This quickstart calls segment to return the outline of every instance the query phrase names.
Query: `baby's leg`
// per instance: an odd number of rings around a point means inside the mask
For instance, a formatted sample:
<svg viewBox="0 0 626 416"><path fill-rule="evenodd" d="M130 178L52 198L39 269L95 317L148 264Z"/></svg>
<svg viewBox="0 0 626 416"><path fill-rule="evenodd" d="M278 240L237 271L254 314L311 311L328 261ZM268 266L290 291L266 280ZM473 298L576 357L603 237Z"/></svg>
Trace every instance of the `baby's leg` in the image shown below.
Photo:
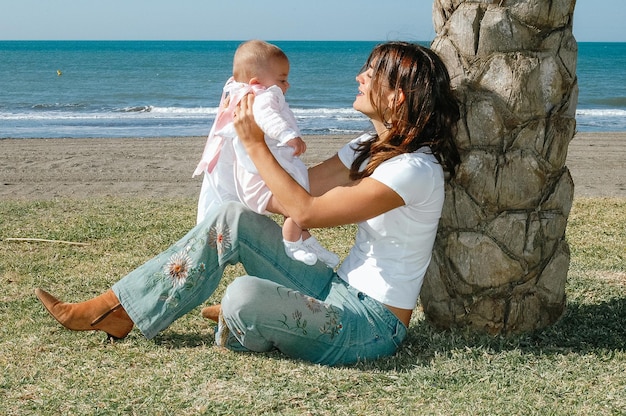
<svg viewBox="0 0 626 416"><path fill-rule="evenodd" d="M313 253L307 250L307 249L303 243L302 236L302 230L290 217L286 217L282 228L283 238L286 254L293 259L297 260L309 265L314 265L317 261L317 256Z"/></svg>
<svg viewBox="0 0 626 416"><path fill-rule="evenodd" d="M280 203L272 196L270 198L266 208L268 212L285 215L285 220L282 229L283 240L286 254L291 258L295 260L300 261L308 265L314 265L317 261L317 256L305 247L303 243L303 231L296 222L286 215L286 212Z"/></svg>
<svg viewBox="0 0 626 416"><path fill-rule="evenodd" d="M283 228L283 237L286 253L292 258L303 262L307 264L314 264L318 259L327 264L329 267L334 268L339 264L340 260L336 254L324 248L314 236L307 230L303 230L290 218L286 216ZM268 202L267 209L269 212L282 214L285 215L285 211L281 204L272 196ZM310 260L306 261L297 257L302 257L300 251L306 253L307 257L315 256L313 263L309 263ZM297 251L299 253L296 258L292 253Z"/></svg>
<svg viewBox="0 0 626 416"><path fill-rule="evenodd" d="M332 252L325 249L308 230L304 230L290 218L285 216L285 223L283 226L283 240L285 244L285 251L289 257L307 264L313 264L319 259L334 269L339 263L339 256ZM272 195L267 205L267 210L272 213L286 215L282 205Z"/></svg>
<svg viewBox="0 0 626 416"><path fill-rule="evenodd" d="M302 229L289 217L285 217L283 226L282 231L283 239L288 242L297 242L303 240Z"/></svg>

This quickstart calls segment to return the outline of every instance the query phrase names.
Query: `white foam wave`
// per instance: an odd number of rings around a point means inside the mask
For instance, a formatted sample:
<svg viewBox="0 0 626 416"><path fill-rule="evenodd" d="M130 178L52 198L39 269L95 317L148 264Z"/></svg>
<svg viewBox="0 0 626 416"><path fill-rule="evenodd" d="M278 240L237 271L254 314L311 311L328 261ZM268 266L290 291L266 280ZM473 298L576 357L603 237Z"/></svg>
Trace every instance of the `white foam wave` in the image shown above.
<svg viewBox="0 0 626 416"><path fill-rule="evenodd" d="M65 111L61 110L49 111L0 111L0 120L74 120L97 119L114 119L121 118L136 119L159 118L213 118L217 113L217 107L198 107L194 108L172 107L142 106L134 106L108 111ZM365 118L362 114L350 108L331 109L327 108L316 108L314 109L293 109L294 114L299 118L305 119L312 118L328 118L347 121Z"/></svg>
<svg viewBox="0 0 626 416"><path fill-rule="evenodd" d="M217 114L217 108L201 107L193 108L171 107L151 107L150 112L155 114L178 115L188 115L192 116L194 115L209 116Z"/></svg>
<svg viewBox="0 0 626 416"><path fill-rule="evenodd" d="M600 117L626 117L626 110L618 109L577 109L576 114L577 116Z"/></svg>
<svg viewBox="0 0 626 416"><path fill-rule="evenodd" d="M71 107L65 108L41 106L37 108L8 109L0 107L0 137L101 137L104 133L108 136L118 135L122 137L141 136L164 136L171 134L206 135L217 112L216 107L199 107L189 108L170 106L152 106L146 105L102 110ZM350 134L371 129L371 124L365 116L350 108L293 108L300 129L304 135L315 134ZM577 127L578 131L626 131L626 109L615 109L581 108L576 111Z"/></svg>
<svg viewBox="0 0 626 416"><path fill-rule="evenodd" d="M108 111L75 112L69 111L54 111L0 112L0 120L89 120L126 119L147 119L170 118L210 118L216 114L216 109L206 108L188 108L166 107L158 107L147 106L143 107L128 107L120 110Z"/></svg>
<svg viewBox="0 0 626 416"><path fill-rule="evenodd" d="M217 107L197 107L193 108L175 107L162 107L148 105L121 108L107 111L75 111L64 109L57 109L51 111L39 105L36 110L16 111L0 111L0 119L9 120L30 119L34 120L57 119L99 119L118 118L122 116L131 117L208 117L215 116L217 112ZM351 108L291 108L296 117L307 118L328 118L340 120L351 120L365 118L362 114ZM626 117L626 109L577 109L576 115L590 117Z"/></svg>
<svg viewBox="0 0 626 416"><path fill-rule="evenodd" d="M351 108L291 108L295 115L305 115L310 114L325 115L325 116L329 115L344 114L348 115L353 114L358 115L362 114Z"/></svg>

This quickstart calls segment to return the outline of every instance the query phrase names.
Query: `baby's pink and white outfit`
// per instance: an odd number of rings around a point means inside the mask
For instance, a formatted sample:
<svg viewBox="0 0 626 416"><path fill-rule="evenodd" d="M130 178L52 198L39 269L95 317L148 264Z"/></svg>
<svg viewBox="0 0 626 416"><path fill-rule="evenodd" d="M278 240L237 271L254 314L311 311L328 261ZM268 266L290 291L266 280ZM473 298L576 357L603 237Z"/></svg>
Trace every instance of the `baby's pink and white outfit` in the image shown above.
<svg viewBox="0 0 626 416"><path fill-rule="evenodd" d="M266 144L280 165L304 188L308 191L309 185L307 168L300 158L294 155L294 149L287 145L288 141L301 136L294 114L290 109L280 88L276 86L266 87L237 82L231 77L225 85L215 121L210 131L201 160L195 170L193 176L205 173L198 202L197 223L201 222L214 205L220 205L227 201L239 201L257 213L268 214L266 209L272 194L249 157L235 130L233 120L234 109L242 98L249 93L255 93L253 109L256 122L265 134ZM303 242L316 253L314 262L319 257L333 268L339 261L334 254L325 250L313 236ZM332 255L330 260L328 254Z"/></svg>
<svg viewBox="0 0 626 416"><path fill-rule="evenodd" d="M255 120L265 134L265 140L271 152L283 168L305 189L309 189L307 168L301 160L293 154L294 150L285 143L301 135L293 113L289 107L280 88L275 85L267 88L234 81L231 77L224 87L223 93L216 119L209 134L202 158L195 171L193 176L206 172L212 189L208 189L203 182L198 208L198 223L202 220L212 201L207 201L202 193L215 191L221 196L218 200L225 201L224 196L229 200L239 200L255 212L267 215L266 207L272 194L258 173L254 164L247 154L236 133L233 122L233 112L239 101L247 94L251 92L255 94L253 109Z"/></svg>

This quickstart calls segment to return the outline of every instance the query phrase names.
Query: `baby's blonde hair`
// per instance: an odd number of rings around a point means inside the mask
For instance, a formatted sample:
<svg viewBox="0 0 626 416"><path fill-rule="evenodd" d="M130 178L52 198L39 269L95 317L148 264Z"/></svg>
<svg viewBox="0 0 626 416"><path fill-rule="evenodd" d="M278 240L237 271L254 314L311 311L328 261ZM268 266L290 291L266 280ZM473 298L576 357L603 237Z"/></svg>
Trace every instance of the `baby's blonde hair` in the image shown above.
<svg viewBox="0 0 626 416"><path fill-rule="evenodd" d="M283 59L289 61L286 55L281 49L274 45L264 41L258 40L251 40L241 44L237 49L234 56L233 65L233 76L236 82L249 82L252 78L260 76L267 68L270 62L275 59Z"/></svg>

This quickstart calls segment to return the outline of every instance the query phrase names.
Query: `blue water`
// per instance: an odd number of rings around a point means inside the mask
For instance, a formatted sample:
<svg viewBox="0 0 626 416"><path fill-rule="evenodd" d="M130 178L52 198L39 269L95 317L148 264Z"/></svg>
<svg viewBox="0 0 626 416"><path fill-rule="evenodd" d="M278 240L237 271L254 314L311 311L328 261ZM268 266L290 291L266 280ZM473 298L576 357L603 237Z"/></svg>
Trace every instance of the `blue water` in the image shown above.
<svg viewBox="0 0 626 416"><path fill-rule="evenodd" d="M203 41L0 41L0 138L123 137L206 136L213 120L223 84L231 73L232 56L239 42ZM375 42L275 42L287 53L291 61L290 88L287 97L304 135L356 133L369 128L368 120L351 108L357 89L355 77ZM626 131L626 43L579 43L578 72L580 91L577 116L578 131Z"/></svg>

